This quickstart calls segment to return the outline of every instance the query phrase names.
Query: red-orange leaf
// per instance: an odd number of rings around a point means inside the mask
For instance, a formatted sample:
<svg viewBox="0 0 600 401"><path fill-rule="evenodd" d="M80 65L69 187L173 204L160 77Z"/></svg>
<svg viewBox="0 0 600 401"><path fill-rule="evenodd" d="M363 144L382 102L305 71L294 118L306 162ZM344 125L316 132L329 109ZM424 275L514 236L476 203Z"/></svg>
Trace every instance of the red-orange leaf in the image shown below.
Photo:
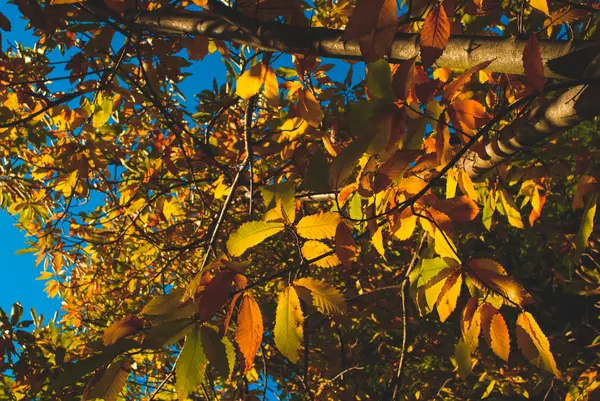
<svg viewBox="0 0 600 401"><path fill-rule="evenodd" d="M426 68L432 65L441 55L446 46L450 36L450 24L444 7L438 6L431 11L427 16L424 22L422 30L420 34L421 58L424 67Z"/></svg>
<svg viewBox="0 0 600 401"><path fill-rule="evenodd" d="M245 366L244 373L246 373L252 368L255 357L262 341L263 331L263 321L261 312L259 306L251 295L244 295L241 303L237 321L237 328L235 336L235 340L245 360Z"/></svg>
<svg viewBox="0 0 600 401"><path fill-rule="evenodd" d="M544 72L542 59L538 39L534 34L527 42L524 48L523 55L523 65L525 74L529 82L538 92L543 93L544 91Z"/></svg>

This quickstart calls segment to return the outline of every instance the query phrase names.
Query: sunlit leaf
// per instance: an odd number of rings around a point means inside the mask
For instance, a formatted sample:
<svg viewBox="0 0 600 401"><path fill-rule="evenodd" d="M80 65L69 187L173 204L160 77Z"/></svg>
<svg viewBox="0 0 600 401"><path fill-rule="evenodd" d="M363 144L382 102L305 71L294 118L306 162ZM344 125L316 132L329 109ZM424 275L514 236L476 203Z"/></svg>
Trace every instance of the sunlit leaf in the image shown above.
<svg viewBox="0 0 600 401"><path fill-rule="evenodd" d="M248 222L240 226L238 230L231 234L227 243L227 248L230 254L234 256L241 256L247 249L259 244L266 239L282 231L285 227L283 223L273 223L257 221L252 222Z"/></svg>
<svg viewBox="0 0 600 401"><path fill-rule="evenodd" d="M244 295L241 302L237 320L237 327L235 335L235 340L244 358L245 366L244 373L247 373L253 366L255 357L262 341L263 331L263 323L262 314L258 305L251 295Z"/></svg>
<svg viewBox="0 0 600 401"><path fill-rule="evenodd" d="M93 386L85 399L89 400L100 399L107 401L116 401L121 391L125 385L130 372L131 362L123 359L112 363L104 372L100 380L96 383Z"/></svg>
<svg viewBox="0 0 600 401"><path fill-rule="evenodd" d="M522 312L518 317L516 330L517 342L523 354L527 360L536 366L549 372L553 373L556 377L560 376L556 363L550 349L550 344L547 338L531 314L527 312Z"/></svg>
<svg viewBox="0 0 600 401"><path fill-rule="evenodd" d="M346 311L346 304L343 295L336 289L320 281L307 277L294 280L294 287L303 287L309 290L312 299L310 303L318 310L324 314L333 315L343 315Z"/></svg>
<svg viewBox="0 0 600 401"><path fill-rule="evenodd" d="M310 261L319 258L319 259L313 262L317 266L326 268L330 267L334 267L340 264L341 262L335 253L333 253L333 249L327 245L319 241L309 240L304 243L301 249L302 254L304 258ZM330 253L330 255L322 257L320 256Z"/></svg>
<svg viewBox="0 0 600 401"><path fill-rule="evenodd" d="M341 220L339 213L329 212L316 214L305 216L297 223L296 228L299 235L307 239L321 239L334 238L337 227Z"/></svg>
<svg viewBox="0 0 600 401"><path fill-rule="evenodd" d="M298 351L302 342L303 336L303 326L304 318L297 293L293 286L288 286L279 295L277 304L274 333L275 344L281 353L292 362L296 363L299 356Z"/></svg>
<svg viewBox="0 0 600 401"><path fill-rule="evenodd" d="M205 354L202 342L201 330L201 326L195 326L187 336L184 345L178 358L175 364L175 375L176 379L175 386L180 401L185 401L187 397L204 379L204 375L208 360Z"/></svg>

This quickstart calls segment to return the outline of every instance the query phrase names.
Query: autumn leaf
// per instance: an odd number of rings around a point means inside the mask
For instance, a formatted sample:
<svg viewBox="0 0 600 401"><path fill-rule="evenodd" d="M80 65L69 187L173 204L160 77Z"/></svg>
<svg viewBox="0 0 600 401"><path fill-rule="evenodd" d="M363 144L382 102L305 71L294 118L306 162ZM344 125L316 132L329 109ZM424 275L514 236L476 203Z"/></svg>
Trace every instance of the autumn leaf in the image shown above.
<svg viewBox="0 0 600 401"><path fill-rule="evenodd" d="M337 256L333 252L332 248L325 244L319 241L313 240L309 240L304 243L301 249L302 254L305 259L318 266L323 268L334 267L340 264L341 262ZM322 257L323 255L331 253L330 255ZM313 260L318 258L318 260Z"/></svg>
<svg viewBox="0 0 600 401"><path fill-rule="evenodd" d="M279 106L279 85L275 71L271 68L267 68L265 76L265 97L269 105L274 106Z"/></svg>
<svg viewBox="0 0 600 401"><path fill-rule="evenodd" d="M464 380L471 373L473 364L472 360L470 347L461 339L457 343L455 350L455 359L457 366L459 374Z"/></svg>
<svg viewBox="0 0 600 401"><path fill-rule="evenodd" d="M120 320L115 322L106 329L105 329L103 337L102 337L104 345L107 346L115 343L122 338L137 332L142 328L143 324L140 319L133 315L130 314L125 316Z"/></svg>
<svg viewBox="0 0 600 401"><path fill-rule="evenodd" d="M303 338L303 326L304 318L297 293L293 286L286 287L279 295L277 306L274 332L275 344L282 354L295 364L299 358L298 351Z"/></svg>
<svg viewBox="0 0 600 401"><path fill-rule="evenodd" d="M533 317L529 312L522 312L517 319L516 335L518 345L526 359L532 364L553 374L557 377L561 377L550 349L550 344L547 338Z"/></svg>
<svg viewBox="0 0 600 401"><path fill-rule="evenodd" d="M116 401L121 391L125 385L130 372L131 362L125 359L121 359L111 364L103 373L99 381L93 385L88 394L84 398L84 400L88 400L101 399L105 401Z"/></svg>
<svg viewBox="0 0 600 401"><path fill-rule="evenodd" d="M489 334L485 337L489 339L488 344L496 355L505 361L508 361L510 350L510 339L506 323L503 317L500 313L497 313L492 316L489 326L484 329Z"/></svg>
<svg viewBox="0 0 600 401"><path fill-rule="evenodd" d="M161 315L170 313L177 309L180 305L182 297L185 291L184 289L172 289L168 294L156 296L149 301L144 307L141 312L142 314L151 315Z"/></svg>
<svg viewBox="0 0 600 401"><path fill-rule="evenodd" d="M473 353L477 348L479 343L479 337L481 330L481 316L477 298L469 298L463 310L461 318L461 330L463 339Z"/></svg>
<svg viewBox="0 0 600 401"><path fill-rule="evenodd" d="M544 66L541 55L539 43L536 35L532 35L529 39L526 44L523 51L523 65L524 71L529 83L540 93L544 93ZM539 0L544 2L547 0ZM547 11L547 4L546 9Z"/></svg>
<svg viewBox="0 0 600 401"><path fill-rule="evenodd" d="M532 302L532 298L522 286L513 279L506 275L504 268L495 261L488 259L473 259L466 263L467 268L468 266L467 274L482 291L487 292L490 290L500 294L508 300L507 304L512 307L511 302L519 306L522 306Z"/></svg>
<svg viewBox="0 0 600 401"><path fill-rule="evenodd" d="M236 88L236 95L247 100L258 93L264 82L267 69L265 65L261 62L256 64L246 71L237 79Z"/></svg>
<svg viewBox="0 0 600 401"><path fill-rule="evenodd" d="M328 212L305 216L301 219L296 226L296 229L299 235L307 239L321 239L334 238L336 232L337 226L341 221L339 213L329 212Z"/></svg>
<svg viewBox="0 0 600 401"><path fill-rule="evenodd" d="M466 196L459 196L448 199L442 199L435 202L434 207L445 214L453 221L462 223L472 221L479 214L479 208L475 202L470 198Z"/></svg>
<svg viewBox="0 0 600 401"><path fill-rule="evenodd" d="M218 272L213 279L206 285L204 290L201 294L197 304L197 311L199 319L204 320L208 320L223 307L229 297L233 279L235 272L230 271Z"/></svg>
<svg viewBox="0 0 600 401"><path fill-rule="evenodd" d="M201 327L196 325L188 335L178 358L175 364L175 375L176 379L175 386L180 401L186 401L189 393L193 391L204 379L204 375L208 360L205 354L201 334Z"/></svg>
<svg viewBox="0 0 600 401"><path fill-rule="evenodd" d="M368 91L374 96L378 98L393 99L394 95L391 85L392 78L390 66L386 60L381 59L379 60L368 64L367 69L367 76L365 82Z"/></svg>
<svg viewBox="0 0 600 401"><path fill-rule="evenodd" d="M460 260L457 254L457 249L450 237L439 228L436 228L434 235L434 245L435 253L444 258L449 258L454 259L460 262Z"/></svg>
<svg viewBox="0 0 600 401"><path fill-rule="evenodd" d="M335 249L336 255L343 265L347 265L356 258L357 249L355 241L353 235L352 231L345 223L339 223L336 229L335 244Z"/></svg>
<svg viewBox="0 0 600 401"><path fill-rule="evenodd" d="M263 323L262 314L258 305L252 296L244 294L240 307L237 322L237 327L235 335L235 340L241 352L244 357L245 365L244 373L247 373L253 366L255 357L262 341L263 331Z"/></svg>
<svg viewBox="0 0 600 401"><path fill-rule="evenodd" d="M226 380L230 378L234 368L236 360L236 353L235 348L231 342L227 337L221 337L216 329L208 326L202 326L201 331L202 347L209 364L219 376Z"/></svg>
<svg viewBox="0 0 600 401"><path fill-rule="evenodd" d="M440 5L431 10L425 19L420 35L421 59L424 68L428 68L440 57L448 42L450 35L450 24L444 7Z"/></svg>
<svg viewBox="0 0 600 401"><path fill-rule="evenodd" d="M299 93L299 101L298 105L300 116L312 126L315 127L319 127L320 124L324 117L323 111L319 103L315 97L312 91L308 89L302 89Z"/></svg>
<svg viewBox="0 0 600 401"><path fill-rule="evenodd" d="M257 221L242 224L238 230L231 234L227 243L227 248L230 254L234 256L240 256L249 248L259 244L266 239L282 231L286 226L282 223L273 223Z"/></svg>
<svg viewBox="0 0 600 401"><path fill-rule="evenodd" d="M547 0L529 0L530 5L535 9L536 9L544 13L545 15L550 16L550 14Z"/></svg>
<svg viewBox="0 0 600 401"><path fill-rule="evenodd" d="M444 322L454 310L456 307L457 302L461 289L463 280L461 272L458 271L451 274L447 279L440 293L436 304L439 317L441 322Z"/></svg>
<svg viewBox="0 0 600 401"><path fill-rule="evenodd" d="M490 60L478 64L465 72L460 76L449 83L445 86L442 96L442 103L450 104L452 100L456 95L460 93L464 85L470 80L473 75L478 73L479 71L484 70L494 61Z"/></svg>
<svg viewBox="0 0 600 401"><path fill-rule="evenodd" d="M415 68L416 56L405 61L399 66L394 74L392 81L392 88L396 97L402 100L406 100L412 88L415 74Z"/></svg>
<svg viewBox="0 0 600 401"><path fill-rule="evenodd" d="M594 227L594 222L596 213L598 197L598 192L594 192L589 198L585 210L584 208L583 218L576 238L575 245L576 246L575 253L577 259L580 256L588 245L588 241L593 231Z"/></svg>
<svg viewBox="0 0 600 401"><path fill-rule="evenodd" d="M511 195L507 193L503 188L499 193L500 197L500 201L506 216L509 222L509 224L517 228L524 228L521 215Z"/></svg>
<svg viewBox="0 0 600 401"><path fill-rule="evenodd" d="M397 8L396 1L392 0L359 0L349 21L344 34L344 41L358 39L362 55L367 63L375 61L387 54L394 39L399 21L397 17Z"/></svg>
<svg viewBox="0 0 600 401"><path fill-rule="evenodd" d="M294 285L298 291L298 288L296 287L302 287L307 289L310 293L312 299L303 299L308 303L312 305L323 314L332 315L343 315L346 311L346 304L343 295L336 289L322 282L309 277L304 277L294 281ZM298 295L303 295L299 291Z"/></svg>

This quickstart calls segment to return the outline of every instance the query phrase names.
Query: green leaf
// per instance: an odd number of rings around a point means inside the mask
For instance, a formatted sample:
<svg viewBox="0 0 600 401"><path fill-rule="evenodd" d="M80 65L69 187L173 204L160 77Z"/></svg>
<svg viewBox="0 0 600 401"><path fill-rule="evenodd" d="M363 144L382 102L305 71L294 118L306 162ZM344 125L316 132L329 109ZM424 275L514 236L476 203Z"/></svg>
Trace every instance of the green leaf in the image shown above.
<svg viewBox="0 0 600 401"><path fill-rule="evenodd" d="M201 327L202 346L209 363L223 379L229 379L232 373L235 362L235 349L230 340L226 337L221 338L215 329L208 327Z"/></svg>
<svg viewBox="0 0 600 401"><path fill-rule="evenodd" d="M151 299L151 301L142 309L141 313L148 315L159 315L168 314L174 312L180 305L180 301L182 297L185 290L183 288L180 288L172 290L167 294L163 295L159 295Z"/></svg>
<svg viewBox="0 0 600 401"><path fill-rule="evenodd" d="M455 359L458 369L459 375L464 379L469 375L472 369L472 361L470 348L461 338L456 346L455 353Z"/></svg>
<svg viewBox="0 0 600 401"><path fill-rule="evenodd" d="M188 335L183 348L179 356L175 365L176 383L175 385L180 401L185 401L189 393L193 391L204 379L204 375L208 360L204 351L203 346L200 326L196 325Z"/></svg>
<svg viewBox="0 0 600 401"><path fill-rule="evenodd" d="M383 59L379 59L379 60L368 64L368 68L366 80L366 86L369 92L375 97L379 98L394 99L395 97L392 87L392 76L390 67L387 61Z"/></svg>
<svg viewBox="0 0 600 401"><path fill-rule="evenodd" d="M288 358L291 362L296 363L299 357L298 350L301 344L303 337L303 324L304 318L297 293L293 286L289 286L282 291L279 295L276 313L276 318L274 332L275 344L282 354Z"/></svg>
<svg viewBox="0 0 600 401"><path fill-rule="evenodd" d="M161 323L153 327L146 332L142 344L143 348L159 349L160 348L173 345L187 334L192 328L193 319L180 319Z"/></svg>
<svg viewBox="0 0 600 401"><path fill-rule="evenodd" d="M589 238L594 228L594 221L596 212L598 197L598 192L594 192L589 198L584 211L582 220L579 231L577 235L575 243L576 247L575 254L577 260L587 246Z"/></svg>
<svg viewBox="0 0 600 401"><path fill-rule="evenodd" d="M227 243L227 248L230 254L234 256L240 256L249 248L259 244L266 239L278 233L284 229L285 225L282 223L255 221L243 224L238 230L231 234Z"/></svg>
<svg viewBox="0 0 600 401"><path fill-rule="evenodd" d="M127 378L129 375L130 362L127 360L119 360L119 361L112 363L104 372L100 380L94 385L85 399L90 400L97 399L101 399L105 401L115 401L126 384Z"/></svg>

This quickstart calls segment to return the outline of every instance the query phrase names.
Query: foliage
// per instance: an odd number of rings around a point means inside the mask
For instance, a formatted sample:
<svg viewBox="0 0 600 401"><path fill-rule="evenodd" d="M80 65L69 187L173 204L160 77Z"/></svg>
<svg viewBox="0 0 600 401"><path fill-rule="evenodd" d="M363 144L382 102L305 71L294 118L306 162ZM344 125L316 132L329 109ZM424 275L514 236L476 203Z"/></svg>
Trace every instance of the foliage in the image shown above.
<svg viewBox="0 0 600 401"><path fill-rule="evenodd" d="M598 386L600 260L596 214L600 172L597 127L590 121L567 131L525 118L567 87L593 82L599 76L588 70L575 81L561 80L550 72L549 52L568 38L597 41L599 21L596 3L534 1L248 0L232 2L140 0L13 0L38 40L33 48L10 44L0 56L0 204L29 236L28 251L36 254L48 295L63 299L62 316L46 323L32 311L33 320L25 320L17 302L10 315L0 310L0 396L6 400L179 399L259 400L275 394L282 399L357 400L404 399L592 399ZM516 36L511 66L499 66L495 59L475 60L464 70L450 66L457 33L478 36ZM515 120L523 131L547 128L548 132L517 155L496 149L508 161L478 175L462 167L466 151L489 152L493 138L506 138L523 147L512 130ZM294 36L295 29L311 29L316 38L327 29L346 29L334 37L359 53L335 62L316 53L327 51L327 37L305 55L296 51L307 38ZM227 78L185 100L181 88L198 85L188 67L221 60ZM158 13L166 18L201 18L195 27L214 24L206 36L178 33L139 21ZM385 61L399 31L420 45L400 63ZM58 60L64 60L68 77L56 76ZM11 30L10 21L0 12L0 30ZM289 36L272 37L283 25ZM294 55L269 51L284 48Z"/></svg>

